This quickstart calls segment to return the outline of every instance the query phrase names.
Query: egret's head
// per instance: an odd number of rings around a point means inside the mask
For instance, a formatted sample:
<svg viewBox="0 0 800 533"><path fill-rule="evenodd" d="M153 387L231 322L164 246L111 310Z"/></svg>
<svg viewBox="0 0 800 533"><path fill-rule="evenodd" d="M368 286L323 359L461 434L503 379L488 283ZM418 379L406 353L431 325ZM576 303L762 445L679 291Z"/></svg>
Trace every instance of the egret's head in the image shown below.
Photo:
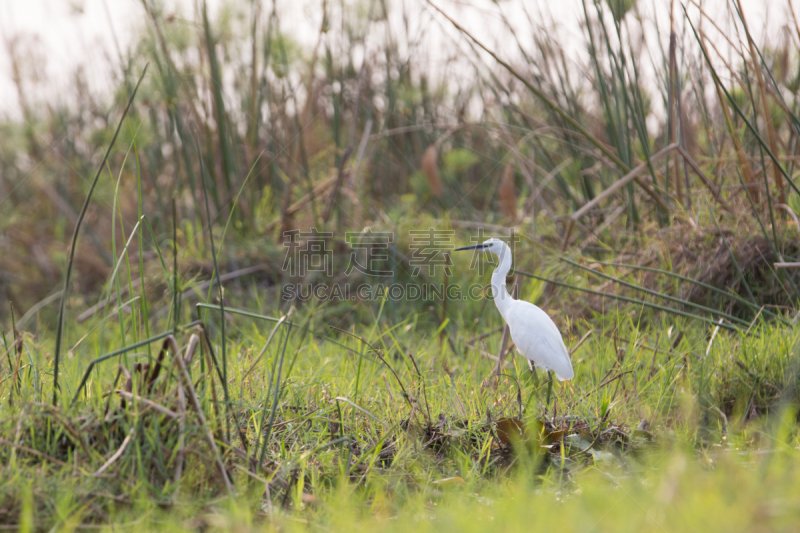
<svg viewBox="0 0 800 533"><path fill-rule="evenodd" d="M490 238L479 244L456 249L455 251L468 250L481 250L493 253L499 257L503 254L504 250L508 249L508 247L502 240L495 238Z"/></svg>

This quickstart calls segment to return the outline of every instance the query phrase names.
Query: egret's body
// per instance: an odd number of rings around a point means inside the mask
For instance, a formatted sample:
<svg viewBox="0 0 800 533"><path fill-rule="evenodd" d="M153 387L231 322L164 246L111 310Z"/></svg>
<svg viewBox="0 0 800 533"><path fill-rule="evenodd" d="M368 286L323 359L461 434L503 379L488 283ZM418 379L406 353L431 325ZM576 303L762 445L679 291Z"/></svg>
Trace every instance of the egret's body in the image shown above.
<svg viewBox="0 0 800 533"><path fill-rule="evenodd" d="M530 302L514 299L508 292L505 281L512 264L511 250L502 240L492 238L478 245L458 249L458 250L479 249L493 253L499 258L499 264L492 274L491 283L494 301L500 313L509 327L511 337L518 350L538 368L554 371L559 380L570 380L574 375L568 352L558 328L549 316L541 309Z"/></svg>

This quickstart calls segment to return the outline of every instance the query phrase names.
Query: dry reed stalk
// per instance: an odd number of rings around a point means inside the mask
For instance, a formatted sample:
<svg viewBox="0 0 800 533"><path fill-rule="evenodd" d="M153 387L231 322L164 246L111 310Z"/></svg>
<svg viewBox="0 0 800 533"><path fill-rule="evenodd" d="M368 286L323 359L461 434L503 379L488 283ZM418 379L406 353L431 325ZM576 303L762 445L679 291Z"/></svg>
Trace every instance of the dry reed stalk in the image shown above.
<svg viewBox="0 0 800 533"><path fill-rule="evenodd" d="M23 351L23 343L22 338L17 329L13 327L14 339L10 348L6 351L6 355L16 348L17 354L16 364L14 365L13 378L11 390L11 394L9 396L9 401L11 404L11 399L13 396L14 387L17 386L17 391L19 394L19 374L23 364L21 363Z"/></svg>
<svg viewBox="0 0 800 533"><path fill-rule="evenodd" d="M172 419L178 419L180 415L170 409L154 401L136 394L123 390L116 390L115 393L123 398L140 403L147 407L149 407L162 414Z"/></svg>
<svg viewBox="0 0 800 533"><path fill-rule="evenodd" d="M439 174L437 165L438 143L435 143L428 147L422 159L421 166L422 171L426 178L433 194L438 198L441 198L443 194L443 189Z"/></svg>
<svg viewBox="0 0 800 533"><path fill-rule="evenodd" d="M503 333L501 341L501 345L498 354L496 358L496 364L491 376L499 376L503 367L505 362L504 357L508 346L510 335L510 328L506 325L503 329Z"/></svg>
<svg viewBox="0 0 800 533"><path fill-rule="evenodd" d="M260 2L257 0L253 0L252 5L251 49L250 96L249 107L248 138L252 149L256 150L258 142L258 133L257 110L258 99L257 95L258 91L258 77L259 73L258 56L258 24L260 13Z"/></svg>
<svg viewBox="0 0 800 533"><path fill-rule="evenodd" d="M464 346L468 349L472 350L476 352L486 358L500 364L500 358L478 347L471 344L465 344ZM509 363L508 361L502 362L503 367L508 367Z"/></svg>
<svg viewBox="0 0 800 533"><path fill-rule="evenodd" d="M66 467L70 468L74 465L70 464L55 458L47 454L26 446L0 438L0 445L12 447L13 448L42 458L50 462Z"/></svg>
<svg viewBox="0 0 800 533"><path fill-rule="evenodd" d="M333 175L321 183L315 186L311 192L306 194L300 199L284 209L280 216L265 226L265 232L268 232L272 230L281 223L285 225L284 220L290 219L306 204L313 200L316 196L321 194L336 183L337 175Z"/></svg>
<svg viewBox="0 0 800 533"><path fill-rule="evenodd" d="M648 162L643 162L618 180L593 199L585 204L571 215L570 215L562 247L562 251L568 245L572 230L574 226L582 216L592 209L600 202L624 186L631 181L635 179L649 168ZM671 144L650 157L649 164L653 163L662 157L680 148L677 144Z"/></svg>
<svg viewBox="0 0 800 533"><path fill-rule="evenodd" d="M537 168L536 163L530 160L531 168L527 168L528 161L521 154L517 146L509 132L507 127L501 125L501 129L503 136L506 140L506 144L511 151L513 159L526 182L532 192L536 190L536 186L533 173ZM526 200L522 208L523 213L533 212L535 202L537 198L532 193ZM532 130L520 141L520 145L524 141L526 141L535 134Z"/></svg>
<svg viewBox="0 0 800 533"><path fill-rule="evenodd" d="M767 130L767 138L773 154L778 154L777 139L770 112L767 96L767 91L760 66L760 62L744 14L742 7L741 0L736 0L749 47L753 68L755 72L760 95L764 123ZM778 203L786 203L786 196L785 185L780 170L776 164L772 161L773 175L773 179L779 190L779 196ZM768 195L770 191L766 191Z"/></svg>
<svg viewBox="0 0 800 533"><path fill-rule="evenodd" d="M514 181L514 166L513 162L509 161L504 170L498 192L500 200L502 213L513 223L517 218L517 200L516 189Z"/></svg>
<svg viewBox="0 0 800 533"><path fill-rule="evenodd" d="M323 216L323 223L327 223L332 215L338 196L339 191L344 181L346 174L350 173L348 168L346 171L345 167L353 151L353 139L352 137L342 156L337 171L337 178L335 181L333 191L329 197L327 206Z"/></svg>
<svg viewBox="0 0 800 533"><path fill-rule="evenodd" d="M433 193L437 198L441 198L443 194L443 188L438 171L437 160L439 148L452 134L468 125L465 123L459 123L449 127L447 131L441 136L426 150L421 163L421 169L426 178Z"/></svg>
<svg viewBox="0 0 800 533"><path fill-rule="evenodd" d="M177 387L178 395L178 400L179 444L176 459L177 463L174 475L174 483L178 486L182 476L185 452L186 414L186 396L183 387ZM196 334L192 334L184 358L185 364L190 364L194 356L200 341L200 337Z"/></svg>
<svg viewBox="0 0 800 533"><path fill-rule="evenodd" d="M179 429L179 443L176 460L177 462L174 477L174 483L178 485L182 476L185 451L186 415L186 400L185 393L182 387L178 387L178 403L179 411L178 415Z"/></svg>
<svg viewBox="0 0 800 533"><path fill-rule="evenodd" d="M744 178L755 204L760 204L760 192L757 185L756 178L754 177L741 143L732 121L728 105L719 82L715 76L712 76L719 103L731 140L733 143ZM706 38L705 34L701 33L699 42L701 47L704 49L706 56L710 57L706 44Z"/></svg>
<svg viewBox="0 0 800 533"><path fill-rule="evenodd" d="M695 161L691 157L684 147L679 145L677 149L682 156L685 164L695 172L704 184L708 188L715 200L719 203L721 207L729 213L733 214L734 211L730 204L723 199L718 189L702 171Z"/></svg>
<svg viewBox="0 0 800 533"><path fill-rule="evenodd" d="M102 465L94 474L94 476L98 476L106 470L117 460L121 457L131 440L135 435L135 425L131 427L131 428L128 434L123 441L120 446L114 454L109 458L107 462Z"/></svg>
<svg viewBox="0 0 800 533"><path fill-rule="evenodd" d="M599 239L599 235L617 219L627 208L624 202L611 212L600 225L593 230L592 234L588 236L578 248L583 251L587 247Z"/></svg>
<svg viewBox="0 0 800 533"><path fill-rule="evenodd" d="M201 426L205 432L205 435L214 456L216 464L218 467L229 494L233 494L233 489L226 469L222 460L215 440L213 434L207 424L203 411L192 382L174 336L170 335L165 341L173 355L173 360L179 365L180 376L183 380L185 389L188 397L192 405L195 410Z"/></svg>
<svg viewBox="0 0 800 533"><path fill-rule="evenodd" d="M674 13L674 0L670 4L670 29L669 52L669 77L668 100L669 145L676 144L677 131L676 122L681 119L676 111L676 97L679 90L678 86L676 53L677 39L674 27L675 26ZM677 163L673 168L674 174L674 182L679 204L683 204L683 194L681 184L678 173ZM668 172L667 181L670 177ZM687 196L689 192L687 187Z"/></svg>

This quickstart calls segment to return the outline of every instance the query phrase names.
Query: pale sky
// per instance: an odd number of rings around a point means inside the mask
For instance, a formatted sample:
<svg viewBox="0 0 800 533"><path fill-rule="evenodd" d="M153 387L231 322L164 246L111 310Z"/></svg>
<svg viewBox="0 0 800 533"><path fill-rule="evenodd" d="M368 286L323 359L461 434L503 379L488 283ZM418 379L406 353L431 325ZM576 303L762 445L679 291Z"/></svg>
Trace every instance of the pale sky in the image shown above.
<svg viewBox="0 0 800 533"><path fill-rule="evenodd" d="M145 23L145 14L140 0L0 0L0 37L3 45L0 49L0 116L5 119L19 117L17 92L11 80L11 67L5 43L16 36L26 47L32 47L43 60L32 65L25 65L25 77L39 76L39 83L31 87L30 101L56 100L61 89L67 95L72 89L71 74L79 64L86 70L91 90L99 95L110 94L113 89L109 68L117 55L113 34L123 49L130 45L132 38ZM438 5L500 53L514 55L515 49L512 41L495 14L497 7L488 0L434 0ZM293 37L311 47L318 32L321 0L277 0L284 31L290 30ZM432 13L422 0L388 0L389 7L397 16L404 5L418 23L427 25L430 44L428 63L446 59L435 57L438 50L452 49L452 37L460 38L449 24L437 15L442 25L430 24ZM766 34L773 38L787 19L787 0L742 0L751 30L760 42ZM558 32L578 35L577 23L583 17L581 0L530 0L534 12L550 12L564 25ZM657 21L660 27L668 27L668 0L639 0L640 8L648 20ZM182 5L185 17L194 20L194 0L161 0L168 6ZM499 4L512 20L521 12L521 0L505 0ZM724 0L702 0L707 12L714 13L724 8ZM207 0L212 16L220 7L222 0ZM251 0L227 0L245 7L251 5ZM526 33L531 38L527 24L523 24L520 37L525 41ZM580 39L564 39L565 43L583 46ZM272 9L271 1L262 0L263 10ZM796 10L800 15L800 0L792 0ZM681 17L679 3L675 1L676 17ZM398 16L395 28L400 31L401 21Z"/></svg>

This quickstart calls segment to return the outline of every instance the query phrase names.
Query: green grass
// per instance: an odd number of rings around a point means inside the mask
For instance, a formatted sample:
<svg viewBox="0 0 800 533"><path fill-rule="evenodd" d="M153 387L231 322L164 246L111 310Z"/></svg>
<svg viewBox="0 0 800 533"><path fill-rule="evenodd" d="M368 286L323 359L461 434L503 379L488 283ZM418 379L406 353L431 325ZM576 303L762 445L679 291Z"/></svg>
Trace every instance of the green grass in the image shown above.
<svg viewBox="0 0 800 533"><path fill-rule="evenodd" d="M198 351L189 367L198 397L234 486L232 499L227 495L202 426L190 407L186 412L185 451L180 453L180 423L143 402L126 402L108 391L123 388L125 377L115 385L118 363L132 369L150 359L144 345L96 365L83 392L76 390L88 359L97 354L99 334L70 353L62 373L63 408L47 406L53 379L48 344L25 338L25 364L16 386L8 374L3 381L3 522L44 527L110 523L129 529L190 529L196 526L315 529L365 527L406 530L424 516L429 528L560 527L581 530L674 530L705 523L717 529L747 530L762 514L769 530L782 530L799 512L792 496L797 459L797 331L776 323L757 325L747 335L720 330L711 340L704 324L666 315L650 316L652 326L640 326L649 311L632 306L607 309L601 322L572 324L567 344L574 344L591 326L595 329L572 356L576 374L572 383L556 383L548 404L546 376L534 376L518 355L495 383L484 383L495 363L464 346L474 331L489 331L501 323L493 307L470 329L481 302L449 306L451 321L464 325L451 337L456 350L438 341L425 313L411 313L401 320L389 319L385 302L373 303L371 323L349 328L381 353L380 358L359 339L333 331L322 307L296 309L288 325L258 319L260 311L238 313L239 302L264 300L256 288L231 297L227 335L230 411L209 350ZM132 370L132 390L149 390L141 396L179 413L177 369L167 354L163 370L150 388L141 389L142 374ZM215 310L206 318L215 355L221 351ZM477 343L483 350L497 354L501 337L497 333ZM507 419L519 419L525 428L523 443L509 427ZM98 476L93 476L130 436L123 452ZM191 330L176 335L182 349L186 348ZM152 356L158 358L162 340L153 343ZM176 483L175 473L182 455L182 474ZM68 332L77 339L90 327ZM122 344L106 335L106 346ZM78 393L74 408L65 399ZM132 326L132 314L122 324Z"/></svg>

